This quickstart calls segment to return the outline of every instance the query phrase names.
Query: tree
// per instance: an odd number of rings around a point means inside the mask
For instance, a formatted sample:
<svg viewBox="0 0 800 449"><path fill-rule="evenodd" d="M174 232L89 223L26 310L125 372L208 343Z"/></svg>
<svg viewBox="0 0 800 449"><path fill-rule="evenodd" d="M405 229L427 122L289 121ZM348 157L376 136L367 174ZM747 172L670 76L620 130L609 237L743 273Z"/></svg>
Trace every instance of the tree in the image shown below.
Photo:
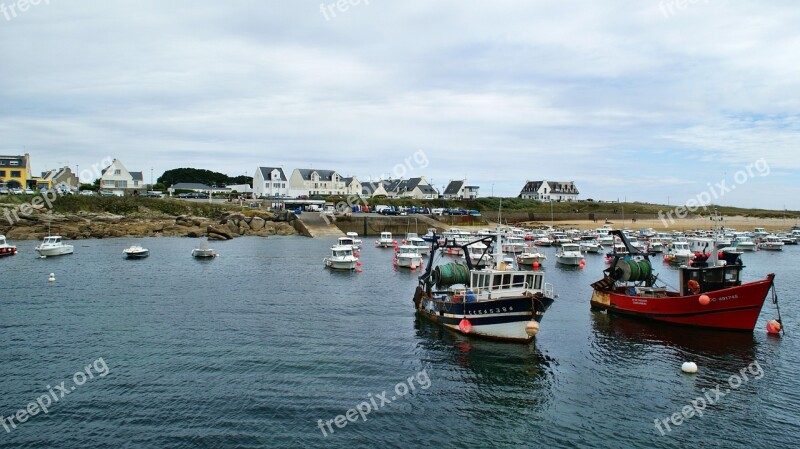
<svg viewBox="0 0 800 449"><path fill-rule="evenodd" d="M216 185L245 184L252 185L252 177L241 176L233 177L221 173L203 169L187 168L172 169L167 171L157 179L158 183L168 186L172 186L178 183L199 183L209 185Z"/></svg>

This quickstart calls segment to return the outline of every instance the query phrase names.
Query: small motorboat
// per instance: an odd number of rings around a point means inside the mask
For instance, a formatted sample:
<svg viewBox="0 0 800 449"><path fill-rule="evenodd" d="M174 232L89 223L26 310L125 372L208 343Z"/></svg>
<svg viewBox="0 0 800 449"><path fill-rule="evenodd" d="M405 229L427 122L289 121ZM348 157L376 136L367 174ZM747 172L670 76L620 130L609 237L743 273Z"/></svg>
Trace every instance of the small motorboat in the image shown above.
<svg viewBox="0 0 800 449"><path fill-rule="evenodd" d="M361 248L363 242L362 241L359 237L358 233L354 232L347 232L346 235L348 238L352 239L353 243L353 250L357 250Z"/></svg>
<svg viewBox="0 0 800 449"><path fill-rule="evenodd" d="M138 245L132 245L132 246L123 250L123 253L127 259L136 259L145 258L149 256L149 250Z"/></svg>
<svg viewBox="0 0 800 449"><path fill-rule="evenodd" d="M192 249L192 257L199 258L213 258L218 255L213 249L209 248L207 242L203 242L199 248Z"/></svg>
<svg viewBox="0 0 800 449"><path fill-rule="evenodd" d="M376 246L384 248L390 248L396 245L391 232L381 232L380 237L376 242Z"/></svg>
<svg viewBox="0 0 800 449"><path fill-rule="evenodd" d="M532 266L535 264L541 263L547 256L535 250L530 249L517 256L517 264L523 266Z"/></svg>
<svg viewBox="0 0 800 449"><path fill-rule="evenodd" d="M579 266L584 259L584 257L580 250L579 244L573 243L566 243L561 245L561 248L555 253L556 262L563 265L574 266Z"/></svg>
<svg viewBox="0 0 800 449"><path fill-rule="evenodd" d="M357 268L359 260L354 254L354 247L351 245L335 245L331 247L331 255L322 259L326 267L337 270L353 270Z"/></svg>
<svg viewBox="0 0 800 449"><path fill-rule="evenodd" d="M7 243L5 235L0 235L0 257L11 256L16 254L17 250L16 246L11 245Z"/></svg>
<svg viewBox="0 0 800 449"><path fill-rule="evenodd" d="M781 239L774 235L769 235L764 237L758 247L763 250L779 251L783 250L784 243Z"/></svg>
<svg viewBox="0 0 800 449"><path fill-rule="evenodd" d="M40 245L38 245L35 249L41 256L46 257L65 255L73 253L73 245L68 245L63 242L61 236L47 236Z"/></svg>
<svg viewBox="0 0 800 449"><path fill-rule="evenodd" d="M411 245L401 245L398 249L398 251L395 257L395 263L397 267L415 269L421 266L423 259L419 247Z"/></svg>

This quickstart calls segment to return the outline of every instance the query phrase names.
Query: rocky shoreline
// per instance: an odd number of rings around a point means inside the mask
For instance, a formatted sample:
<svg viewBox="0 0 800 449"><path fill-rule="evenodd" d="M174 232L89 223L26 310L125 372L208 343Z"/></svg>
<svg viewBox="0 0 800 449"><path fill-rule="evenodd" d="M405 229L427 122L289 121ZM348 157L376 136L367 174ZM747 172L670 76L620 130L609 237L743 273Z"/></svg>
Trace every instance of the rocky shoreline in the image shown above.
<svg viewBox="0 0 800 449"><path fill-rule="evenodd" d="M211 240L227 240L242 236L258 236L262 237L295 235L299 234L293 225L296 218L293 213L285 212L276 214L262 211L249 211L242 213L225 213L218 219L182 215L174 217L164 216L125 216L106 213L93 213L81 212L74 214L19 214L19 218L12 226L6 222L0 222L0 234L4 234L9 240L40 240L50 232L70 240L111 238L120 237L206 237Z"/></svg>

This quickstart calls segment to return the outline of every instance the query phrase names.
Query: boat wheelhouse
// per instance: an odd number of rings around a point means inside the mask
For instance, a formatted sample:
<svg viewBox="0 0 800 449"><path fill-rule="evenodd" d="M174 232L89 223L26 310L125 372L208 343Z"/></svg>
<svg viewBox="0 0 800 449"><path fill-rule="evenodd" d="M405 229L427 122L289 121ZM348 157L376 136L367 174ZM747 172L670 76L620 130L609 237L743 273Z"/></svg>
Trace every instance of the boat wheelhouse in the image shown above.
<svg viewBox="0 0 800 449"><path fill-rule="evenodd" d="M325 267L337 270L356 270L358 263L358 259L354 254L354 249L352 245L338 245L338 244L331 247L331 254L323 259Z"/></svg>

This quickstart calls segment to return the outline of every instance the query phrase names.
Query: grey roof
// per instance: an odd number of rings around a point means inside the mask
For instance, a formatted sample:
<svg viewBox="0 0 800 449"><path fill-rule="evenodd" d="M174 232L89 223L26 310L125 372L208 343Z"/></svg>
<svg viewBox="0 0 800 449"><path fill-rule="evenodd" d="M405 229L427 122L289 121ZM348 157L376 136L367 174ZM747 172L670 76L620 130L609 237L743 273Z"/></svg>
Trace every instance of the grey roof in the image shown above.
<svg viewBox="0 0 800 449"><path fill-rule="evenodd" d="M332 180L332 175L337 172L330 170L305 169L304 169L297 169L301 175L302 179L306 180L310 180L311 175L313 172L317 172L321 181L328 181Z"/></svg>
<svg viewBox="0 0 800 449"><path fill-rule="evenodd" d="M386 180L382 181L384 188L387 192L398 192L400 188L404 181L400 180Z"/></svg>
<svg viewBox="0 0 800 449"><path fill-rule="evenodd" d="M355 177L350 176L352 177L345 177L341 178L343 182L347 185L351 184L355 178Z"/></svg>
<svg viewBox="0 0 800 449"><path fill-rule="evenodd" d="M191 190L209 190L210 186L200 183L178 183L170 187L174 189Z"/></svg>
<svg viewBox="0 0 800 449"><path fill-rule="evenodd" d="M379 182L363 182L361 183L362 187L362 194L368 195L372 195L375 191L377 191L379 187L383 183Z"/></svg>
<svg viewBox="0 0 800 449"><path fill-rule="evenodd" d="M447 195L457 195L460 191L463 185L464 185L464 181L450 181L450 182L445 190L444 194Z"/></svg>
<svg viewBox="0 0 800 449"><path fill-rule="evenodd" d="M556 181L528 181L522 190L522 193L536 193L541 187L545 182L550 189L550 193L557 194L579 194L579 192L572 181L568 182Z"/></svg>
<svg viewBox="0 0 800 449"><path fill-rule="evenodd" d="M129 172L133 180L138 181L143 181L143 176L142 172Z"/></svg>
<svg viewBox="0 0 800 449"><path fill-rule="evenodd" d="M259 167L258 169L261 173L264 180L269 180L288 181L282 168L276 167ZM271 174L273 170L279 170L279 179L271 179Z"/></svg>
<svg viewBox="0 0 800 449"><path fill-rule="evenodd" d="M25 160L25 156L0 156L0 166L10 166L10 161L17 161L18 165L16 166L25 167L26 163Z"/></svg>

